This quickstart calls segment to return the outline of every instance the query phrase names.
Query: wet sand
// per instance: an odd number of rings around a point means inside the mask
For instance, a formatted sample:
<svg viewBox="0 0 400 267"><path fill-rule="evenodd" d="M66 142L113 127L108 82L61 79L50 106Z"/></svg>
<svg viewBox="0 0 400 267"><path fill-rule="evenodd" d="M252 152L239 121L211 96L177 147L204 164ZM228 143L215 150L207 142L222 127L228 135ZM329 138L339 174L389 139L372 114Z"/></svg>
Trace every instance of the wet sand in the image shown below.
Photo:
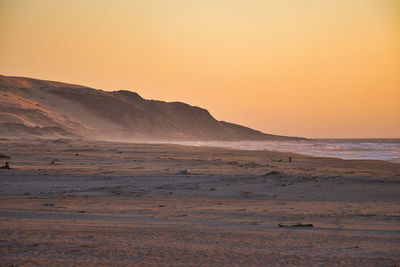
<svg viewBox="0 0 400 267"><path fill-rule="evenodd" d="M228 149L152 144L138 144L69 140L2 140L0 142L0 154L9 155L12 159L0 159L1 164L9 160L12 170L0 170L0 266L49 266L53 265L86 266L134 265L141 266L189 266L193 265L214 266L256 265L339 266L393 266L400 264L400 164L378 161L351 161L329 158L318 158L295 154L264 151L243 151ZM289 227L298 223L314 225L312 227ZM190 170L190 174L185 174L184 170ZM292 162L287 162L290 155Z"/></svg>

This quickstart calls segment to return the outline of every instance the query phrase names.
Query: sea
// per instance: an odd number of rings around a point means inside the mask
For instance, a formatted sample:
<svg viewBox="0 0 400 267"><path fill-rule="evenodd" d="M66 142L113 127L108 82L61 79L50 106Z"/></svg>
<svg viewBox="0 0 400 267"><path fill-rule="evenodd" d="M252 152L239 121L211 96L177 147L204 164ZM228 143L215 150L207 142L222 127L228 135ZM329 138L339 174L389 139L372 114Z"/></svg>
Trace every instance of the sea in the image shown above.
<svg viewBox="0 0 400 267"><path fill-rule="evenodd" d="M400 138L392 138L390 139L315 139L296 141L222 141L197 141L173 142L178 144L194 146L223 147L247 150L264 150L286 152L291 152L321 157L332 157L344 159L377 160L391 161L392 162L400 163Z"/></svg>

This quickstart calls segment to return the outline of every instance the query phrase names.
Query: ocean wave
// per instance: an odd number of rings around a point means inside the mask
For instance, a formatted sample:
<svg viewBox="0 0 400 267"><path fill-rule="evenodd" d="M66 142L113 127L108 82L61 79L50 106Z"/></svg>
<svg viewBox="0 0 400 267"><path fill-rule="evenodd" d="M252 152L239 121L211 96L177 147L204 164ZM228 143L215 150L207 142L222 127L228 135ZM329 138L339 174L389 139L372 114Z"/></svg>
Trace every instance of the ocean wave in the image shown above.
<svg viewBox="0 0 400 267"><path fill-rule="evenodd" d="M334 157L344 159L361 159L382 160L396 162L400 162L400 139L315 139L317 140L297 141L243 141L231 142L227 141L223 142L216 141L178 142L174 142L179 144L197 146L226 147L244 150L265 150L297 153L321 157Z"/></svg>

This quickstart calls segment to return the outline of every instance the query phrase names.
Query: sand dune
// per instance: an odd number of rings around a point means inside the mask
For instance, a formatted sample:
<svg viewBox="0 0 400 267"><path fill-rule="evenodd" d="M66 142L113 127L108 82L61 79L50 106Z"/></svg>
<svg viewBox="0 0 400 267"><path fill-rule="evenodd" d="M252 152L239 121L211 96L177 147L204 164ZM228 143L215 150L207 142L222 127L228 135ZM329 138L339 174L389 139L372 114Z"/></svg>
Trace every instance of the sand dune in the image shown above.
<svg viewBox="0 0 400 267"><path fill-rule="evenodd" d="M292 140L300 138L271 135L239 125L217 120L205 109L179 102L167 102L144 99L136 93L127 91L118 91L108 92L77 85L19 77L0 76L0 119L4 122L21 123L31 128L33 123L39 127L55 126L60 127L69 132L86 138L114 140L238 140Z"/></svg>

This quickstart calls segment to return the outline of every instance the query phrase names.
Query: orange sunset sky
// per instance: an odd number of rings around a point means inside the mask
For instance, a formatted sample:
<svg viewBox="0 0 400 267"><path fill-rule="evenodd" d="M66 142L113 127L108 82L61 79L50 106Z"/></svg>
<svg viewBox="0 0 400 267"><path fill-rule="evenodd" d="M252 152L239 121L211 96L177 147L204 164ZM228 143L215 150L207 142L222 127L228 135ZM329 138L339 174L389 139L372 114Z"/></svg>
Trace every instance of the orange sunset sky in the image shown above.
<svg viewBox="0 0 400 267"><path fill-rule="evenodd" d="M205 108L217 119L241 124L272 134L312 137L400 137L400 1L396 0L139 0L84 0L0 0L0 74L29 77L75 83L106 90L126 89L137 92L145 98L184 102Z"/></svg>

